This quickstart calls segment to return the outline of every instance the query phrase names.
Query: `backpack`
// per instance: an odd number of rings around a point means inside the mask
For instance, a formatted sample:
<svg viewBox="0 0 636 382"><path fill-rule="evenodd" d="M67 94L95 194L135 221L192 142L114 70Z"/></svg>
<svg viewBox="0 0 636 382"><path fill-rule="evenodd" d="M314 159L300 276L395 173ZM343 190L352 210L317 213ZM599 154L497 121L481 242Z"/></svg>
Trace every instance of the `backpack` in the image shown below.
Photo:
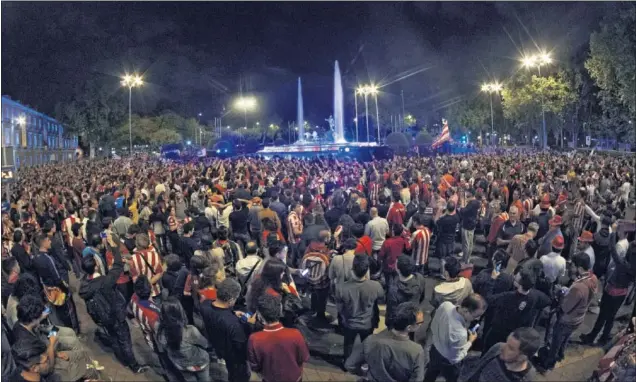
<svg viewBox="0 0 636 382"><path fill-rule="evenodd" d="M94 294L91 298L85 301L87 310L90 316L97 325L101 327L108 327L113 323L114 319L110 301L109 303L104 295L100 290L99 292Z"/></svg>
<svg viewBox="0 0 636 382"><path fill-rule="evenodd" d="M317 252L310 252L304 255L301 262L300 269L306 269L309 271L305 277L309 285L316 288L322 288L327 286L329 281L328 278L327 271L329 263L329 256L323 253L315 251Z"/></svg>

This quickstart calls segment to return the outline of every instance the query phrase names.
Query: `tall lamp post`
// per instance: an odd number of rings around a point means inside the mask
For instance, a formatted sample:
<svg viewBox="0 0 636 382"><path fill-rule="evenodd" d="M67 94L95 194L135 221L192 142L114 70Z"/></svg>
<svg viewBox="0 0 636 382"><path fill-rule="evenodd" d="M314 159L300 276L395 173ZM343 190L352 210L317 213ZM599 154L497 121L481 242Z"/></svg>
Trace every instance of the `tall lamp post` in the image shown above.
<svg viewBox="0 0 636 382"><path fill-rule="evenodd" d="M499 93L502 89L502 85L496 82L492 82L494 83L487 83L482 85L481 90L484 92L489 93L490 97L491 119L491 143L494 136L494 121L493 100L493 96L492 98L493 93Z"/></svg>
<svg viewBox="0 0 636 382"><path fill-rule="evenodd" d="M143 81L141 76L136 74L130 75L126 74L123 78L121 82L122 86L125 86L129 88L129 137L130 155L134 154L133 153L132 148L133 148L132 141L132 116L131 112L132 98L132 87L139 87L143 85Z"/></svg>
<svg viewBox="0 0 636 382"><path fill-rule="evenodd" d="M376 117L377 133L378 133L377 137L378 145L380 144L380 129L379 112L377 94L378 96L378 88L374 85L370 85L368 88L370 93L374 96L376 112Z"/></svg>
<svg viewBox="0 0 636 382"><path fill-rule="evenodd" d="M245 125L244 126L244 130L246 130L248 125L247 114L248 110L251 111L256 109L257 105L256 98L247 96L242 96L236 100L235 105L238 108L243 110L244 116ZM240 136L244 139L244 135Z"/></svg>
<svg viewBox="0 0 636 382"><path fill-rule="evenodd" d="M356 142L359 142L359 131L358 126L359 128L358 121L358 107L357 96L362 93L362 88L357 88L359 89L355 89L354 93L355 103L355 118L354 118L356 133Z"/></svg>
<svg viewBox="0 0 636 382"><path fill-rule="evenodd" d="M539 53L541 54L525 57L522 59L522 63L523 67L530 70L536 67L538 71L539 76L541 76L541 66L547 65L552 63L552 59L548 53ZM545 115L544 96L542 91L541 98L542 120L542 133L543 137L542 141L543 145L543 149L547 149L547 133Z"/></svg>

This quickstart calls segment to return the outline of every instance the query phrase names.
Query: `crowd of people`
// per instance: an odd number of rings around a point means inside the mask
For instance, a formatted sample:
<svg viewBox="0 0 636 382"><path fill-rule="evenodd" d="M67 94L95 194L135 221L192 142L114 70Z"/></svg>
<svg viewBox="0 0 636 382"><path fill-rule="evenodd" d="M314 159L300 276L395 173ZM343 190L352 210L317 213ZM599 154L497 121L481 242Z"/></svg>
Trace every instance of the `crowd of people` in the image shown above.
<svg viewBox="0 0 636 382"><path fill-rule="evenodd" d="M624 219L627 209L633 208L631 163L619 157L511 151L502 153L393 159L363 163L348 159L322 158L313 160L244 158L177 163L138 156L130 159L88 160L20 169L13 191L3 196L2 225L2 375L12 381L75 381L95 378L81 335L76 303L81 298L96 328L95 339L112 349L118 361L138 374L148 369L135 359L129 325L139 327L161 366L160 372L167 380L211 381L211 364L224 366L229 381L248 381L254 372L264 381L299 381L310 355L300 326L335 327L343 337L342 368L372 381L434 381L440 374L448 381L532 381L536 370L551 370L564 356L565 347L603 291L594 329L580 338L585 344L606 344L611 338L614 321L636 279L635 224ZM426 281L435 276L443 280L433 282L430 317L425 317ZM331 300L336 314L326 312ZM381 306L387 306L381 325Z"/></svg>

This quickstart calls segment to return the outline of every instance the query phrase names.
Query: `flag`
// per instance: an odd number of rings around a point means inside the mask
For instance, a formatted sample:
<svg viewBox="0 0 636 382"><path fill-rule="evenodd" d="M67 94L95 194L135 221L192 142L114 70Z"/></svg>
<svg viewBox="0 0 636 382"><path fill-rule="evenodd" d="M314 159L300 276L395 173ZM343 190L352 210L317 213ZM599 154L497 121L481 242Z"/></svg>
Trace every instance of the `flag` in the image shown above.
<svg viewBox="0 0 636 382"><path fill-rule="evenodd" d="M451 140L449 128L447 120L443 119L443 129L439 137L433 142L432 147L433 148L435 148L439 146L443 143Z"/></svg>

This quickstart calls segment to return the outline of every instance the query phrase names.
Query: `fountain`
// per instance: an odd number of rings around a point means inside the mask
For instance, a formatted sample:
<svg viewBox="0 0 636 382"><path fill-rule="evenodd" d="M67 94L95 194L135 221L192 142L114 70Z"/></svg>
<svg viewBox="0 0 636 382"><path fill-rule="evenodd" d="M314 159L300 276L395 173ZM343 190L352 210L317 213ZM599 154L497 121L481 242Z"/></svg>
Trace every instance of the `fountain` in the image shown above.
<svg viewBox="0 0 636 382"><path fill-rule="evenodd" d="M305 143L304 134L304 116L303 105L302 90L301 79L299 76L298 80L298 84L297 107L297 115L298 137L298 143Z"/></svg>
<svg viewBox="0 0 636 382"><path fill-rule="evenodd" d="M346 143L344 135L344 116L343 95L342 80L338 62L336 59L334 69L334 116L335 128L334 139L336 143Z"/></svg>
<svg viewBox="0 0 636 382"><path fill-rule="evenodd" d="M288 145L275 146L267 146L257 152L267 158L278 156L290 158L295 157L309 158L326 155L355 157L361 160L370 160L374 158L388 158L392 155L390 151L374 142L346 142L344 131L344 100L342 79L338 61L334 63L334 74L333 115L326 120L333 135L333 139L325 139L327 134L319 139L306 139L305 134L303 101L301 80L299 76L298 81L297 110L297 118L298 140Z"/></svg>

